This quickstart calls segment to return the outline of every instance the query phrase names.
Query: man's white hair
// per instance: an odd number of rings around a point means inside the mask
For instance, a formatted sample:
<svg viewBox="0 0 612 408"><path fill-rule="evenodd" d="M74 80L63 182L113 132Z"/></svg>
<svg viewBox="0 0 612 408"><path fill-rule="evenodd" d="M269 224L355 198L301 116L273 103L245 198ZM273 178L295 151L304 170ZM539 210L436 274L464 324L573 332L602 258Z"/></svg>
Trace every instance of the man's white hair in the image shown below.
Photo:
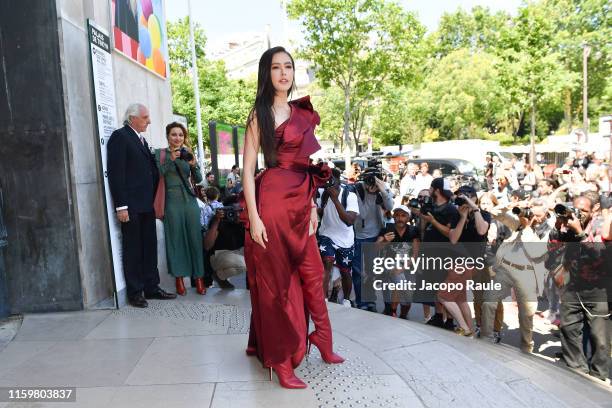
<svg viewBox="0 0 612 408"><path fill-rule="evenodd" d="M144 105L140 103L133 103L129 105L128 106L125 112L123 122L124 125L129 125L131 122L131 118L134 117L139 117L142 113L143 109L144 110L148 108Z"/></svg>

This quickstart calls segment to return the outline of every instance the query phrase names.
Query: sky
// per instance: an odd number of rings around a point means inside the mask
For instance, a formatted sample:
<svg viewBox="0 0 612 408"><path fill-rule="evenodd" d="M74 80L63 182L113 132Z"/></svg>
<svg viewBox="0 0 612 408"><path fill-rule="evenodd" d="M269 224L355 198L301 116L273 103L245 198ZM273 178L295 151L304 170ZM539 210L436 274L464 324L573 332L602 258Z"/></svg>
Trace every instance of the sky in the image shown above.
<svg viewBox="0 0 612 408"><path fill-rule="evenodd" d="M264 32L267 24L269 24L273 45L279 44L284 37L280 0L191 0L193 17L204 29L210 44L221 41L235 33L246 32ZM399 0L400 4L408 10L416 12L419 19L430 31L434 31L443 13L448 12L453 12L460 8L468 10L477 5L489 7L492 11L505 10L514 15L522 1L518 0ZM167 21L175 21L188 14L188 0L165 0ZM300 31L298 23L290 23L289 31Z"/></svg>

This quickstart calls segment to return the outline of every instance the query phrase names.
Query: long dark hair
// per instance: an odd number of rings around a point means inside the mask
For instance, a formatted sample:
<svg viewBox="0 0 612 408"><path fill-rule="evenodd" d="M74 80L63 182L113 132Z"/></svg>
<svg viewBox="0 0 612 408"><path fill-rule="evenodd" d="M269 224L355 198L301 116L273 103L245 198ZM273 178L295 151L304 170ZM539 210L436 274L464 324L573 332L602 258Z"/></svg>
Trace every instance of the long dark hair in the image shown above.
<svg viewBox="0 0 612 408"><path fill-rule="evenodd" d="M295 65L293 57L281 46L268 49L263 53L259 61L257 94L246 125L247 130L256 114L260 139L260 144L263 152L266 167L274 167L277 163L277 156L276 152L277 146L275 136L275 121L272 108L276 91L272 83L271 76L271 67L273 56L278 53L284 52L290 57L294 72L293 82L289 91L289 97L295 88Z"/></svg>

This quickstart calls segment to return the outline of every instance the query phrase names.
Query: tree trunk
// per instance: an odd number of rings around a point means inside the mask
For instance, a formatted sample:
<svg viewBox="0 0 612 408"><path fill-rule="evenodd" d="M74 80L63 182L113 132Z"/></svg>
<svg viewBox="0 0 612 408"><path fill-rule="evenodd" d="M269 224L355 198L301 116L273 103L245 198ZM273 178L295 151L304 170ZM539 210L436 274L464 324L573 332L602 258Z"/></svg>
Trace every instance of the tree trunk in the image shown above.
<svg viewBox="0 0 612 408"><path fill-rule="evenodd" d="M573 123L572 112L572 111L571 88L570 90L569 88L564 91L564 120L566 124L566 129L568 133L571 133Z"/></svg>
<svg viewBox="0 0 612 408"><path fill-rule="evenodd" d="M345 100L344 123L343 137L344 143L344 148L345 168L347 172L350 167L351 163L350 134L349 136L350 130L350 84L344 87Z"/></svg>
<svg viewBox="0 0 612 408"><path fill-rule="evenodd" d="M530 156L529 161L532 168L535 167L536 160L535 159L535 135L536 113L536 104L535 99L532 102L531 117L531 121L530 152Z"/></svg>

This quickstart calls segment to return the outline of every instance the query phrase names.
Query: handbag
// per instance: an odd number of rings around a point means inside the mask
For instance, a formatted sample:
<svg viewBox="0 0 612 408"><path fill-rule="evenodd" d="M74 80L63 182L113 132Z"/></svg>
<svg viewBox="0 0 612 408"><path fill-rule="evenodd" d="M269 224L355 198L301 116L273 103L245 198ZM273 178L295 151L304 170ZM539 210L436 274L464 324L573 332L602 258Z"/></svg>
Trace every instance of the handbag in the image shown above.
<svg viewBox="0 0 612 408"><path fill-rule="evenodd" d="M156 219L163 220L164 216L165 208L165 179L160 171L160 175L157 187L153 205ZM166 154L166 149L162 149L160 152L160 163L162 166L165 162Z"/></svg>

